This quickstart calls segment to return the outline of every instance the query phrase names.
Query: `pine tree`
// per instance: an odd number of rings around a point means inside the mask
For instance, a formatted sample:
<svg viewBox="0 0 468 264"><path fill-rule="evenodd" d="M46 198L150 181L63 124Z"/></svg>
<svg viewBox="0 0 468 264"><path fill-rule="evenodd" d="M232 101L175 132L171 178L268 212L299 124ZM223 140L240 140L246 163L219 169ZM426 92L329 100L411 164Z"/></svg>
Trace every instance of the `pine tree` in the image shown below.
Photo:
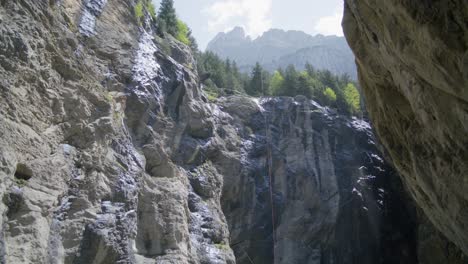
<svg viewBox="0 0 468 264"><path fill-rule="evenodd" d="M226 83L227 87L225 87L229 90L235 90L235 79L232 70L231 61L228 59L226 59L224 66L225 66L226 78Z"/></svg>
<svg viewBox="0 0 468 264"><path fill-rule="evenodd" d="M299 85L298 82L298 75L296 70L294 66L293 65L289 65L286 69L283 76L284 76L285 82L284 80L284 85L282 95L291 96L296 96L297 94L297 90Z"/></svg>
<svg viewBox="0 0 468 264"><path fill-rule="evenodd" d="M336 91L338 91L337 90L339 86L337 80L338 78L334 75L328 70L323 70L325 71L319 71L318 76L320 81L326 86L331 88Z"/></svg>
<svg viewBox="0 0 468 264"><path fill-rule="evenodd" d="M268 94L265 90L264 74L263 69L259 63L257 62L254 68L253 68L251 77L248 88L246 91L249 95L256 96L264 95Z"/></svg>
<svg viewBox="0 0 468 264"><path fill-rule="evenodd" d="M178 21L173 0L162 0L158 15L159 23L162 30L174 36L177 36L178 32L178 27L177 29Z"/></svg>
<svg viewBox="0 0 468 264"><path fill-rule="evenodd" d="M240 80L240 74L239 69L237 65L236 61L233 60L232 63L232 68L233 74L236 79Z"/></svg>
<svg viewBox="0 0 468 264"><path fill-rule="evenodd" d="M306 96L308 98L312 98L313 94L313 86L311 77L310 77L306 71L302 72L298 75L298 83L297 92L298 94Z"/></svg>
<svg viewBox="0 0 468 264"><path fill-rule="evenodd" d="M195 38L191 29L189 28L188 34L188 39L190 43L190 45L189 45L193 53L195 54L199 53L199 49L198 44Z"/></svg>
<svg viewBox="0 0 468 264"><path fill-rule="evenodd" d="M317 72L315 68L308 62L305 65L305 69L309 76L313 78L316 78L317 74Z"/></svg>

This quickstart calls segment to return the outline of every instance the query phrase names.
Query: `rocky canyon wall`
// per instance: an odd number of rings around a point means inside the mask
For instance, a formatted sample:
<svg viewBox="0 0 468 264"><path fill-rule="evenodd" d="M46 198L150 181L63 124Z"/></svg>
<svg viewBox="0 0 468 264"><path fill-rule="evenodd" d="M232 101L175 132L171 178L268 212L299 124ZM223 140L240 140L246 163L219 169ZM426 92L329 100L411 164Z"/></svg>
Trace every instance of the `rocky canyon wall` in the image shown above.
<svg viewBox="0 0 468 264"><path fill-rule="evenodd" d="M134 13L135 1L121 0L53 0L47 1L25 0L12 1L0 0L0 209L0 263L71 263L75 264L154 263L162 264L281 263L428 263L436 258L421 259L428 252L442 252L438 263L462 263L460 253L417 214L393 170L384 160L379 151L369 123L360 119L347 118L302 97L258 99L234 96L211 102L205 97L196 70L196 62L189 48L168 35L161 37L155 34L155 24L149 13L138 19Z"/></svg>
<svg viewBox="0 0 468 264"><path fill-rule="evenodd" d="M465 0L444 1L428 0L421 1L405 0L376 1L372 0L346 0L343 24L346 37L356 56L356 60L359 70L359 77L366 100L368 110L379 137L413 197L432 223L467 254L468 249L468 102L468 6Z"/></svg>
<svg viewBox="0 0 468 264"><path fill-rule="evenodd" d="M185 135L190 134L200 136L213 131L208 117L209 106L202 101L197 77L192 68L195 64L188 48L169 37L163 40L155 36L150 16L146 16L144 21L137 21L133 11L134 2L97 0L83 1L0 1L0 56L1 66L0 143L1 238L1 263L236 263L231 248L218 246L230 244L227 225L220 208L222 177L210 166L195 166L186 170L184 160L177 164L173 162ZM195 194L188 179L200 175L212 175L205 188L210 192L203 200Z"/></svg>
<svg viewBox="0 0 468 264"><path fill-rule="evenodd" d="M303 97L291 98L273 98L261 100L259 106L249 98L230 98L220 101L221 108L232 116L239 131L250 131L246 134L241 134L243 141L238 163L240 168L223 172L225 176L225 191L221 202L231 231L231 244L239 263L347 263L417 263L416 236L417 226L415 212L406 202L403 191L394 172L381 157L369 124L362 120L343 117Z"/></svg>

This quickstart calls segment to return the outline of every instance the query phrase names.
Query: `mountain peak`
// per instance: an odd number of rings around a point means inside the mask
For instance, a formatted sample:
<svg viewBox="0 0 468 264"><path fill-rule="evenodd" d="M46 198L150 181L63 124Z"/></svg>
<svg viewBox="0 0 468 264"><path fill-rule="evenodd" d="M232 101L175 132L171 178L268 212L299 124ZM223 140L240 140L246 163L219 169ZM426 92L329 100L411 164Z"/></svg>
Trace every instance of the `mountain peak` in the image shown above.
<svg viewBox="0 0 468 264"><path fill-rule="evenodd" d="M244 28L239 26L237 26L232 29L232 30L227 32L226 34L228 35L237 36L241 38L245 38L246 36L246 34Z"/></svg>
<svg viewBox="0 0 468 264"><path fill-rule="evenodd" d="M252 42L250 37L246 35L244 28L238 26L236 27L235 27L231 30L227 32L222 32L218 33L214 39L209 42L207 46L207 50L216 50L219 45L223 46L227 43L230 43L232 45L243 45L246 43Z"/></svg>
<svg viewBox="0 0 468 264"><path fill-rule="evenodd" d="M353 54L347 44L346 40L342 37L317 35L313 36L302 31L294 30L270 29L254 40L247 36L242 27L236 27L226 33L219 33L208 45L207 50L216 53L222 58L229 58L235 60L242 69L249 70L256 62L260 62L266 69L273 70L278 67L284 67L291 63L301 70L307 62L311 62L315 68L322 69L327 69L336 74L342 74L346 73L354 79L357 79L356 71Z"/></svg>

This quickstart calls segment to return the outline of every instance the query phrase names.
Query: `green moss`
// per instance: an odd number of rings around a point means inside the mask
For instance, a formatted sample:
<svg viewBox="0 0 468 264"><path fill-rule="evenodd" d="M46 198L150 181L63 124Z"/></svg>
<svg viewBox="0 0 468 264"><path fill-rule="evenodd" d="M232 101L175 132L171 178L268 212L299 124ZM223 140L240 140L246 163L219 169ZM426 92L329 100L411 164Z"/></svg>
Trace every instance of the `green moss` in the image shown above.
<svg viewBox="0 0 468 264"><path fill-rule="evenodd" d="M107 91L104 95L105 99L110 103L113 103L113 96L108 92Z"/></svg>
<svg viewBox="0 0 468 264"><path fill-rule="evenodd" d="M23 179L14 178L14 180L15 184L19 187L23 187L27 185L27 181Z"/></svg>
<svg viewBox="0 0 468 264"><path fill-rule="evenodd" d="M216 102L219 97L219 95L215 90L211 89L207 90L205 90L205 92L207 96L208 101L212 103Z"/></svg>
<svg viewBox="0 0 468 264"><path fill-rule="evenodd" d="M117 122L118 122L123 118L123 114L120 112L118 112L114 111L113 116L114 121ZM120 123L116 123L118 124Z"/></svg>
<svg viewBox="0 0 468 264"><path fill-rule="evenodd" d="M215 244L216 248L220 249L218 250L222 250L226 251L230 249L230 247L228 245L224 244Z"/></svg>

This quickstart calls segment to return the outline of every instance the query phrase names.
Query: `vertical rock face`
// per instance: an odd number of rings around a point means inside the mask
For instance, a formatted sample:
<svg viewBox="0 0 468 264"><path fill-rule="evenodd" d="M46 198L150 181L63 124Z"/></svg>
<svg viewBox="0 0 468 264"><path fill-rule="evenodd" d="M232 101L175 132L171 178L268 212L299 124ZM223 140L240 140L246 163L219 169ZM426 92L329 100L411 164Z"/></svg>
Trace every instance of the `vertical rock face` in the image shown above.
<svg viewBox="0 0 468 264"><path fill-rule="evenodd" d="M229 234L220 203L223 178L210 163L189 165L191 161L176 156L183 141L201 147L196 138L208 138L214 130L209 107L202 99L197 77L191 68L195 63L188 48L167 37L163 40L154 35L150 18L140 28L134 16L132 1L72 1L26 1L0 1L0 100L0 159L1 227L0 259L4 263L235 263L234 256L229 246ZM163 54L159 46L168 47Z"/></svg>
<svg viewBox="0 0 468 264"><path fill-rule="evenodd" d="M413 197L432 223L467 254L468 250L468 152L468 45L468 6L465 0L453 1L399 1L347 0L345 4L345 13L343 25L348 41L354 51L359 69L359 74L370 116L382 142Z"/></svg>
<svg viewBox="0 0 468 264"><path fill-rule="evenodd" d="M368 122L339 116L303 97L258 100L242 97L223 98L216 104L208 103L202 92L189 48L168 36L161 38L154 34L154 23L148 15L141 22L134 18L132 1L122 0L0 1L0 214L0 263L68 263L79 264L150 263L199 264L268 263L416 263L416 217L390 167L386 165L378 152ZM425 243L420 252L437 251L449 253L439 259L455 264L458 252L450 247L438 247L444 239L427 226L422 232Z"/></svg>
<svg viewBox="0 0 468 264"><path fill-rule="evenodd" d="M262 100L259 104L246 98L231 97L221 102L222 109L231 115L234 120L229 123L237 127L243 142L240 153L220 156L216 164L224 164L223 159L235 159L241 169L228 168L225 172L225 190L223 196L223 209L231 229L231 244L239 263L417 263L416 250L416 217L413 209L407 203L393 171L379 155L369 124L362 120L342 117L304 98L279 98Z"/></svg>

